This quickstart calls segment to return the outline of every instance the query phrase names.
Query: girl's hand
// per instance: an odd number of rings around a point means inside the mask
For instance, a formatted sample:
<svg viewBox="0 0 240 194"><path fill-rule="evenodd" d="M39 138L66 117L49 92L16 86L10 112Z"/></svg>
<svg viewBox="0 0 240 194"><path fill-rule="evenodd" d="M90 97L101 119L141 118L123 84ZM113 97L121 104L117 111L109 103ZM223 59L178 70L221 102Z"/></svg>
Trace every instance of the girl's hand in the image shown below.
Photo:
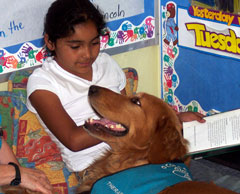
<svg viewBox="0 0 240 194"><path fill-rule="evenodd" d="M193 121L195 120L201 123L204 123L205 121L204 117L203 119L204 115L203 114L196 112L180 112L179 114L178 112L178 117L182 124L182 122L185 122Z"/></svg>
<svg viewBox="0 0 240 194"><path fill-rule="evenodd" d="M21 178L21 182L20 186L31 190L41 192L45 194L51 194L53 193L53 189L45 173L37 169L26 168L24 167L20 167Z"/></svg>

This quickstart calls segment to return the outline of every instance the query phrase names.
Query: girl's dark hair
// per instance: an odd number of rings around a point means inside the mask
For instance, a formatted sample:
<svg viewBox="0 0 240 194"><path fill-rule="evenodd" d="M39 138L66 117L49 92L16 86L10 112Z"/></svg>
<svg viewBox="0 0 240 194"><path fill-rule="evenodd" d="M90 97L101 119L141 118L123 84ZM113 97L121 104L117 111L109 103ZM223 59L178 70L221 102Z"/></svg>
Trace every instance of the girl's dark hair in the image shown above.
<svg viewBox="0 0 240 194"><path fill-rule="evenodd" d="M74 33L74 27L75 25L87 22L87 20L90 20L94 22L98 31L99 35L106 35L102 33L104 28L105 28L106 24L103 16L97 8L88 0L56 0L56 1L52 3L46 15L44 25L44 33L48 34L49 38L49 39L52 43L56 43L57 39L66 37L71 34Z"/></svg>

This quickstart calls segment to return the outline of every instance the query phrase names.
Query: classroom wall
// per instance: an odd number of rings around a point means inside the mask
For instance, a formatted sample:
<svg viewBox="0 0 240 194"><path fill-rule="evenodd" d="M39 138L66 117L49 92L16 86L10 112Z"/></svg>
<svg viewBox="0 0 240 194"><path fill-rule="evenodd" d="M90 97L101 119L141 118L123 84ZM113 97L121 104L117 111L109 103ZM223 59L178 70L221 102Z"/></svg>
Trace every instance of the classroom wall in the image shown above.
<svg viewBox="0 0 240 194"><path fill-rule="evenodd" d="M119 64L122 68L127 67L133 67L137 70L139 78L138 87L137 92L146 92L155 96L160 97L161 95L160 66L159 60L160 56L159 47L158 45L154 46L151 46L126 52L112 56Z"/></svg>

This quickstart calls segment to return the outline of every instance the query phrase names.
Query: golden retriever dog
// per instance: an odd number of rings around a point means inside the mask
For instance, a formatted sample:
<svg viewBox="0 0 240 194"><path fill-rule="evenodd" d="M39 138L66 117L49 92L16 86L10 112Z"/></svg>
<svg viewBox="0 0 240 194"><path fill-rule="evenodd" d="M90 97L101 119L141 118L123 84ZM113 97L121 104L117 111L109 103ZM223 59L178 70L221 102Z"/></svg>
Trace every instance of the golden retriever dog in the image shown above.
<svg viewBox="0 0 240 194"><path fill-rule="evenodd" d="M151 95L144 93L139 93L134 96L126 96L115 93L108 89L96 86L91 86L89 90L89 101L92 106L103 119L97 120L89 119L85 124L85 129L91 135L107 143L111 149L98 159L89 167L79 174L82 178L82 182L78 189L78 193L108 194L112 193L125 194L141 194L205 194L234 194L235 192L222 188L212 183L198 182L192 181L187 168L183 163L188 163L190 159L186 155L188 151L188 143L182 136L182 132L181 125L177 116L173 109L166 103L160 99ZM147 176L152 180L141 180ZM160 183L152 183L153 179ZM118 175L124 175L121 177L115 177ZM174 182L175 178L179 180ZM150 187L154 184L154 188ZM106 191L102 190L106 187Z"/></svg>

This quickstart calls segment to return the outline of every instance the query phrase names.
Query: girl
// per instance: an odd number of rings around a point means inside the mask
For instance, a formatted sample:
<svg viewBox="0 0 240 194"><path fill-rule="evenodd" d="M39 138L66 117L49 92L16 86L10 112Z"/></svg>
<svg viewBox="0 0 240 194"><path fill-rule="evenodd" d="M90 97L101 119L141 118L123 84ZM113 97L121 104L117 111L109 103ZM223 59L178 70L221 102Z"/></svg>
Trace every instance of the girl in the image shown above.
<svg viewBox="0 0 240 194"><path fill-rule="evenodd" d="M43 63L42 67L35 70L30 77L28 81L27 92L28 94L27 105L30 111L36 113L41 123L52 139L57 144L61 151L62 157L67 166L70 171L80 171L85 168L108 147L105 143L102 143L87 134L83 128L84 121L91 117L98 118L91 107L88 102L88 90L91 85L97 85L105 87L119 93L125 94L125 86L126 82L125 75L122 70L114 60L108 54L100 53L100 37L105 28L105 23L101 14L89 0L56 0L50 7L45 19L44 32L44 37L45 43L52 56Z"/></svg>

